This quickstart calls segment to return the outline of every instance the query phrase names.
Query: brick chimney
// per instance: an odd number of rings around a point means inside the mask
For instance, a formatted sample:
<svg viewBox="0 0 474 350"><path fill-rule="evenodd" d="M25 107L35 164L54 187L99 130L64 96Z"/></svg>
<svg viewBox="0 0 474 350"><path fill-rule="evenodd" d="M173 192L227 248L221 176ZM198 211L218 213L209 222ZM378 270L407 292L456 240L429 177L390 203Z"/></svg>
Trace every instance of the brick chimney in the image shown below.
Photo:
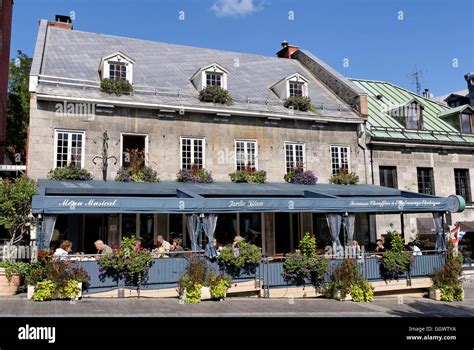
<svg viewBox="0 0 474 350"><path fill-rule="evenodd" d="M473 106L474 106L474 73L470 72L472 73L467 73L464 77L467 82L468 88L468 97L470 100L470 105Z"/></svg>
<svg viewBox="0 0 474 350"><path fill-rule="evenodd" d="M282 49L276 53L279 58L284 58L291 59L292 54L298 51L299 46L290 45L286 40L281 43Z"/></svg>
<svg viewBox="0 0 474 350"><path fill-rule="evenodd" d="M4 164L4 159L6 143L7 110L8 83L10 52L11 28L12 20L13 0L0 0L0 164Z"/></svg>
<svg viewBox="0 0 474 350"><path fill-rule="evenodd" d="M73 29L72 21L70 16L60 15L56 15L55 17L55 21L48 21L48 26L64 29L71 30Z"/></svg>

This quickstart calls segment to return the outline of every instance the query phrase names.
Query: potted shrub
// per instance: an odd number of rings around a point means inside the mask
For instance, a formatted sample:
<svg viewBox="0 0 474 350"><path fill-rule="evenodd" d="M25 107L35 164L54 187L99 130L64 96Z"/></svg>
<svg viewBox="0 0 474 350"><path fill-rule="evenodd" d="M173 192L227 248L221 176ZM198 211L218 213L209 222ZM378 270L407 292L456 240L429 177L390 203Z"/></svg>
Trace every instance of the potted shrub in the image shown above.
<svg viewBox="0 0 474 350"><path fill-rule="evenodd" d="M432 277L433 285L430 289L429 296L431 299L451 302L454 301L462 301L464 298L464 291L462 287L462 256L456 253L453 248L453 244L449 241L446 261L442 268L435 273Z"/></svg>
<svg viewBox="0 0 474 350"><path fill-rule="evenodd" d="M24 277L25 279L25 285L27 288L27 298L31 300L34 292L34 289L37 283L47 279L46 273L46 269L40 261L39 261L29 264L29 265Z"/></svg>
<svg viewBox="0 0 474 350"><path fill-rule="evenodd" d="M310 185L314 185L316 184L318 179L312 171L308 170L305 171L303 166L302 164L298 164L294 169L286 174L285 173L284 179L286 182L296 184Z"/></svg>
<svg viewBox="0 0 474 350"><path fill-rule="evenodd" d="M53 259L47 259L43 271L41 264L31 267L31 273L28 278L28 283L34 283L34 290L32 296L33 301L42 301L54 299L69 299L67 300L79 299L82 295L83 282L89 279L88 274L81 268L77 266L73 262L66 260L51 258Z"/></svg>
<svg viewBox="0 0 474 350"><path fill-rule="evenodd" d="M18 291L19 287L21 283L21 279L24 274L26 263L8 261L4 261L0 263L0 296L8 296L15 295Z"/></svg>
<svg viewBox="0 0 474 350"><path fill-rule="evenodd" d="M137 149L131 149L133 150L128 150L130 154L130 166L126 167L121 167L117 173L115 181L130 182L138 182L142 183L147 182L159 182L159 178L157 172L152 169L152 168L145 166L145 162L144 151Z"/></svg>
<svg viewBox="0 0 474 350"><path fill-rule="evenodd" d="M314 110L314 108L312 105L311 100L309 97L301 96L291 96L285 100L284 105L287 108L293 107L296 110L303 111Z"/></svg>
<svg viewBox="0 0 474 350"><path fill-rule="evenodd" d="M265 183L266 179L266 172L263 170L258 171L254 169L251 167L247 167L243 170L238 170L234 172L229 174L231 181L237 183L241 182L248 183L261 184Z"/></svg>
<svg viewBox="0 0 474 350"><path fill-rule="evenodd" d="M138 297L140 297L140 288L142 283L146 280L148 271L152 264L153 263L152 256L149 251L135 247L136 237L124 237L121 242L119 248L113 249L112 253L105 254L99 261L99 266L101 270L100 278L104 278L109 275L118 280L124 277L125 279L125 285L132 285L137 287Z"/></svg>
<svg viewBox="0 0 474 350"><path fill-rule="evenodd" d="M191 169L183 169L178 172L177 177L177 181L180 182L205 183L212 183L213 181L212 177L210 172L203 168L201 168L197 165L193 164Z"/></svg>
<svg viewBox="0 0 474 350"><path fill-rule="evenodd" d="M105 78L101 80L101 90L109 94L114 93L118 96L122 95L123 94L129 94L134 91L133 90L133 86L128 80L122 79L115 80L113 79Z"/></svg>
<svg viewBox="0 0 474 350"><path fill-rule="evenodd" d="M282 275L285 281L290 284L294 284L297 286L305 286L308 280L318 291L322 288L325 282L324 277L327 272L328 266L328 261L323 257L317 255L316 250L316 241L307 232L299 244L299 252L290 254L287 254L283 265L283 273Z"/></svg>
<svg viewBox="0 0 474 350"><path fill-rule="evenodd" d="M49 171L47 175L47 179L60 180L74 180L83 181L92 180L93 178L90 172L85 169L78 167L72 163L71 163L65 167L61 168L56 168Z"/></svg>
<svg viewBox="0 0 474 350"><path fill-rule="evenodd" d="M208 86L200 91L199 96L199 100L202 102L209 102L227 105L233 105L233 100L228 91L217 86Z"/></svg>
<svg viewBox="0 0 474 350"><path fill-rule="evenodd" d="M227 290L230 286L231 281L229 277L223 274L217 275L209 265L206 259L200 257L192 256L184 273L181 277L178 284L178 292L180 297L187 303L198 303L202 300L211 299L216 299L220 300L226 297Z"/></svg>
<svg viewBox="0 0 474 350"><path fill-rule="evenodd" d="M342 301L351 300L355 302L372 301L374 295L372 286L361 275L354 259L344 259L340 265L334 270L326 289L326 296Z"/></svg>
<svg viewBox="0 0 474 350"><path fill-rule="evenodd" d="M238 277L245 274L248 275L255 274L257 266L260 264L262 256L260 249L256 245L240 240L231 245L224 247L217 258L217 262L221 270L234 277Z"/></svg>
<svg viewBox="0 0 474 350"><path fill-rule="evenodd" d="M404 251L404 243L400 234L394 231L388 232L385 238L385 244L387 251L383 255L380 261L380 270L381 274L385 280L397 279L410 271L413 257L409 253Z"/></svg>
<svg viewBox="0 0 474 350"><path fill-rule="evenodd" d="M348 173L347 169L341 169L338 174L334 175L330 177L329 182L333 184L346 185L353 185L358 183L359 181L359 176L357 175L353 172Z"/></svg>

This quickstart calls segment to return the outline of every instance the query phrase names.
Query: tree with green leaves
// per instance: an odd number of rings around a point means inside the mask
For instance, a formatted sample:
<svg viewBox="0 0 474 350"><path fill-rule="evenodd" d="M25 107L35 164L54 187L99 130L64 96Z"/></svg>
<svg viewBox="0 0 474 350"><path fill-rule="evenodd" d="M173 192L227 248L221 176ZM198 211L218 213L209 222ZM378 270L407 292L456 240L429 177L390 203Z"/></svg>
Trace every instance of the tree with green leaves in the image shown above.
<svg viewBox="0 0 474 350"><path fill-rule="evenodd" d="M29 229L34 220L31 214L32 197L35 193L37 189L36 181L25 176L12 180L0 180L0 225L4 226L8 231L10 236L10 241L8 245L10 248L17 244L29 233ZM12 249L7 249L7 253L4 257L5 260L11 260L11 254Z"/></svg>
<svg viewBox="0 0 474 350"><path fill-rule="evenodd" d="M31 58L21 51L17 51L17 58L10 60L7 110L8 115L7 124L7 135L6 146L10 157L13 157L15 153L20 153L23 159L26 154L26 149L27 129L29 125L29 111L30 105L29 82L29 76L32 62Z"/></svg>

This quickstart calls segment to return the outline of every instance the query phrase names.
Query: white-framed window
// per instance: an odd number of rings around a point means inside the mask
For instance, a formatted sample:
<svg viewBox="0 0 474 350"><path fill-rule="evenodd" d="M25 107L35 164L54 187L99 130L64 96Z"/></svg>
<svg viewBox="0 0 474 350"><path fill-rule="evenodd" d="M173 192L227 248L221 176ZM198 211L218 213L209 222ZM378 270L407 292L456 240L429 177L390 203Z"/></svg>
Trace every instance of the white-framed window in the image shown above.
<svg viewBox="0 0 474 350"><path fill-rule="evenodd" d="M349 158L350 154L350 150L349 146L345 145L331 145L330 149L331 155L331 169L332 175L336 175L342 170L350 172L350 160Z"/></svg>
<svg viewBox="0 0 474 350"><path fill-rule="evenodd" d="M83 167L85 151L84 143L85 141L85 132L81 131L55 130L54 141L55 146L54 163L54 168L60 168L65 167L71 164L81 168Z"/></svg>
<svg viewBox="0 0 474 350"><path fill-rule="evenodd" d="M181 137L181 169L191 169L193 165L198 166L198 168L205 168L205 138L199 138Z"/></svg>
<svg viewBox="0 0 474 350"><path fill-rule="evenodd" d="M223 74L222 73L212 72L206 72L206 86L213 86L222 87L222 78Z"/></svg>
<svg viewBox="0 0 474 350"><path fill-rule="evenodd" d="M285 162L286 172L288 173L295 169L295 168L300 167L305 168L305 144L301 143L285 142Z"/></svg>
<svg viewBox="0 0 474 350"><path fill-rule="evenodd" d="M304 92L305 88L305 83L303 82L293 81L289 81L289 97L294 96L300 97L305 96Z"/></svg>
<svg viewBox="0 0 474 350"><path fill-rule="evenodd" d="M215 86L219 87L223 89L227 89L227 80L229 72L227 69L217 63L213 63L199 68L193 75L190 79L195 88L199 91L209 86Z"/></svg>
<svg viewBox="0 0 474 350"><path fill-rule="evenodd" d="M109 60L109 78L113 80L127 80L127 68L125 64L126 63L116 62L110 62Z"/></svg>
<svg viewBox="0 0 474 350"><path fill-rule="evenodd" d="M235 140L235 148L236 170L244 170L247 166L253 170L258 170L258 154L257 141L253 140Z"/></svg>
<svg viewBox="0 0 474 350"><path fill-rule="evenodd" d="M99 67L99 71L101 79L123 80L127 80L131 83L133 83L133 66L135 62L132 58L125 54L121 52L116 52L103 57L102 58Z"/></svg>

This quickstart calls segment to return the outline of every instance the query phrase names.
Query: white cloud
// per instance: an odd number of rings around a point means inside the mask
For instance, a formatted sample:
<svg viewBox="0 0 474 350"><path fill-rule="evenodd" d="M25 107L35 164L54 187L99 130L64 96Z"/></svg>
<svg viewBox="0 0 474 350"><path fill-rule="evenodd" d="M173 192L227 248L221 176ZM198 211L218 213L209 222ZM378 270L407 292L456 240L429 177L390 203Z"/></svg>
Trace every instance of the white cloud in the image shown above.
<svg viewBox="0 0 474 350"><path fill-rule="evenodd" d="M217 0L211 8L215 13L218 17L233 16L242 16L251 14L258 11L262 10L264 6L264 1L257 2L256 0Z"/></svg>

